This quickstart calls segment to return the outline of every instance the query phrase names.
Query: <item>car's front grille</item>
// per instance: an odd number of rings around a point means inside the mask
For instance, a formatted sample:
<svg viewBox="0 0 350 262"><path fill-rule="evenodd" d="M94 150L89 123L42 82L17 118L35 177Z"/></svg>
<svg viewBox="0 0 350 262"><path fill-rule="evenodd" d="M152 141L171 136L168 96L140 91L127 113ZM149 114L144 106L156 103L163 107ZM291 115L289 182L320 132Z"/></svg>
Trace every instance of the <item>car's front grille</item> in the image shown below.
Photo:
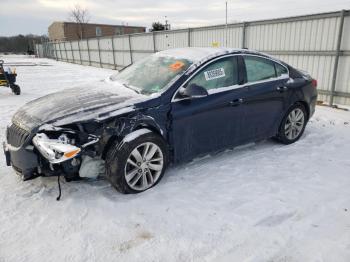
<svg viewBox="0 0 350 262"><path fill-rule="evenodd" d="M18 147L22 146L27 139L29 137L30 133L22 128L14 124L12 124L7 130L7 143L15 147Z"/></svg>

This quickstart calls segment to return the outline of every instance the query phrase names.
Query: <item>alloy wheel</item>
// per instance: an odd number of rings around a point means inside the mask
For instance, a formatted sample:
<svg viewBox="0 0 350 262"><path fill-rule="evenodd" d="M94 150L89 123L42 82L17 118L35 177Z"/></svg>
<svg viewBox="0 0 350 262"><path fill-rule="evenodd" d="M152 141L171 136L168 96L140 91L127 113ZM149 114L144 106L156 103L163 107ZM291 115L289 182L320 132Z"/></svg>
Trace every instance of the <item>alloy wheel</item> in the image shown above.
<svg viewBox="0 0 350 262"><path fill-rule="evenodd" d="M125 167L125 179L129 187L133 189L138 191L142 191L153 186L158 180L162 172L164 163L164 159L163 154L160 148L157 144L151 142L147 142L141 144L132 150L127 160Z"/></svg>
<svg viewBox="0 0 350 262"><path fill-rule="evenodd" d="M288 140L293 140L297 138L299 136L303 129L305 123L305 119L304 112L299 108L294 108L289 114L286 120L284 129L285 131L285 135Z"/></svg>

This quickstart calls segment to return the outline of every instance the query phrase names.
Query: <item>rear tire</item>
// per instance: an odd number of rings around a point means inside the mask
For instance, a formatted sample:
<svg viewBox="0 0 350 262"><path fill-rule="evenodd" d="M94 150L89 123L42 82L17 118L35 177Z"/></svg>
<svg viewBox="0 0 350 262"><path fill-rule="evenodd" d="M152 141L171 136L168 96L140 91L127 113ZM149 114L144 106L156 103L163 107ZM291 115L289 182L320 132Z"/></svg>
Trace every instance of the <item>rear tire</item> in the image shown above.
<svg viewBox="0 0 350 262"><path fill-rule="evenodd" d="M113 144L107 153L106 158L106 175L111 184L120 192L125 194L142 192L156 185L160 181L164 174L166 167L168 158L167 147L162 137L146 129L142 129L146 132L142 134L142 130L138 130L129 134L120 143L116 142ZM136 132L140 132L139 136L135 136Z"/></svg>
<svg viewBox="0 0 350 262"><path fill-rule="evenodd" d="M11 86L12 92L16 95L20 95L21 94L21 90L19 86L15 84L14 84L12 85Z"/></svg>
<svg viewBox="0 0 350 262"><path fill-rule="evenodd" d="M284 144L290 144L295 142L300 139L305 129L305 127L307 123L307 113L305 107L301 104L297 103L291 107L287 112L281 123L278 134L275 138L280 142Z"/></svg>

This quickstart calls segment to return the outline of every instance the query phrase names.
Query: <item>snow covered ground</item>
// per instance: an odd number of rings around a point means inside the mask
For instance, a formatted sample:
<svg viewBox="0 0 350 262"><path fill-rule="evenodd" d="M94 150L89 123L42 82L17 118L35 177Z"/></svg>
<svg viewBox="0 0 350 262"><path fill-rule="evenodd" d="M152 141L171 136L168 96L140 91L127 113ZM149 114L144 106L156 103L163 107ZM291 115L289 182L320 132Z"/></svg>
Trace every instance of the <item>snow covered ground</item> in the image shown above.
<svg viewBox="0 0 350 262"><path fill-rule="evenodd" d="M63 194L61 202L56 202L57 188L56 178L41 178L23 183L5 163L4 155L0 152L0 261L248 261L350 261L350 112L317 106L317 111L307 127L304 135L300 141L292 145L286 146L270 141L242 147L169 169L160 183L154 188L138 195L121 195L105 181L63 183ZM19 83L23 91L22 96L13 96L8 88L0 88L0 141L4 140L5 129L13 113L27 101L55 91L105 78L114 71L70 64L50 60L19 57L5 58L8 62L46 62L51 66L21 66L17 68Z"/></svg>

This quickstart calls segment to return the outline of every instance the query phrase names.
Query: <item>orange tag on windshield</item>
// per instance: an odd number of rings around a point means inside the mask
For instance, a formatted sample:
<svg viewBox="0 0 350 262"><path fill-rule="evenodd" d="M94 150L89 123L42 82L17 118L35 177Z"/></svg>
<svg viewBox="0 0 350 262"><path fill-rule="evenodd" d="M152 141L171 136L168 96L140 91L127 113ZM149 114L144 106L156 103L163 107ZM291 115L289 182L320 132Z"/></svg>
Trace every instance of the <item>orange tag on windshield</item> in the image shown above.
<svg viewBox="0 0 350 262"><path fill-rule="evenodd" d="M176 61L176 62L170 65L169 67L172 71L176 71L182 68L182 66L183 68L185 64L184 63L180 61Z"/></svg>

